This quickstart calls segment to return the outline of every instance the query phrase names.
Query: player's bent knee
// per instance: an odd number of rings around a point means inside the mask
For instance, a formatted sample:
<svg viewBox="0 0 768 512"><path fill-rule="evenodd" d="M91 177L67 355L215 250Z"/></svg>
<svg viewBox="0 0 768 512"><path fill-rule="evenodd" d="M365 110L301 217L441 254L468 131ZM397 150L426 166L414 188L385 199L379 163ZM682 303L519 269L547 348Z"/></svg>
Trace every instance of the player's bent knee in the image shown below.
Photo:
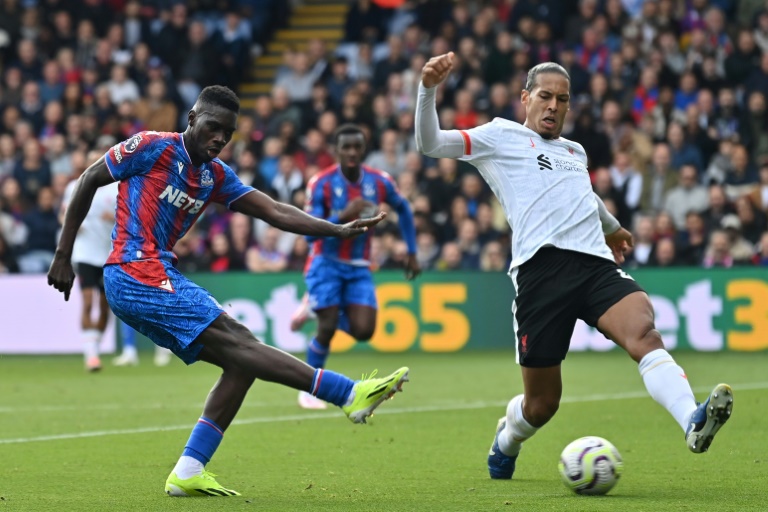
<svg viewBox="0 0 768 512"><path fill-rule="evenodd" d="M366 342L370 340L373 336L375 329L371 327L357 328L351 328L351 334L354 339L359 342Z"/></svg>

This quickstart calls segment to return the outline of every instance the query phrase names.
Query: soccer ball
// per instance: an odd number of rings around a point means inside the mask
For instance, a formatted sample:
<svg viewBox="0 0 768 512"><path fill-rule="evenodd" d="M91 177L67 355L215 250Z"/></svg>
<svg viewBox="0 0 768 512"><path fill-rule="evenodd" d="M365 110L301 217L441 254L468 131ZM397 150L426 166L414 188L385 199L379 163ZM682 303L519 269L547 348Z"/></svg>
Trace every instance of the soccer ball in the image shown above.
<svg viewBox="0 0 768 512"><path fill-rule="evenodd" d="M590 495L604 495L614 487L623 471L623 462L620 454L613 444L603 438L594 436L587 436L576 440L567 445L560 456L559 471L566 486L577 494Z"/></svg>

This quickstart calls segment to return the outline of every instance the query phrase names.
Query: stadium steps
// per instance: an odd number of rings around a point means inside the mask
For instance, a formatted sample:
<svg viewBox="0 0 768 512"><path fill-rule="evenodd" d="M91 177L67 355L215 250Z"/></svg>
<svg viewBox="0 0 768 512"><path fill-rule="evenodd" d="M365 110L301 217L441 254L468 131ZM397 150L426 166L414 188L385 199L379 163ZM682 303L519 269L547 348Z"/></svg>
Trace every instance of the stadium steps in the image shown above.
<svg viewBox="0 0 768 512"><path fill-rule="evenodd" d="M349 6L348 0L304 0L304 4L295 8L290 16L287 28L277 30L272 40L267 44L265 53L257 58L250 74L240 87L241 106L245 109L253 108L258 95L271 93L276 73L282 62L282 53L289 48L305 51L310 40L316 38L325 41L328 51L333 52L344 35L344 24Z"/></svg>

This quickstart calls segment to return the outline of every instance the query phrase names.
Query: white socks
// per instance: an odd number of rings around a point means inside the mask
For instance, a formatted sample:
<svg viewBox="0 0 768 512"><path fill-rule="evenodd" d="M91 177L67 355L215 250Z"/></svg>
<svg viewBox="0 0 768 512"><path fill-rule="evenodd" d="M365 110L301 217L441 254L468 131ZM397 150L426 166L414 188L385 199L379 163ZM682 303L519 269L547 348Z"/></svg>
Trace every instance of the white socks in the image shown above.
<svg viewBox="0 0 768 512"><path fill-rule="evenodd" d="M507 409L507 422L505 427L500 433L498 438L500 451L508 456L516 456L520 451L523 442L535 434L538 428L531 426L524 417L522 407L524 395L521 394L513 398L509 403Z"/></svg>
<svg viewBox="0 0 768 512"><path fill-rule="evenodd" d="M204 466L201 462L189 456L181 456L173 470L173 471L179 479L184 480L203 473Z"/></svg>
<svg viewBox="0 0 768 512"><path fill-rule="evenodd" d="M102 332L96 329L87 329L83 331L83 352L86 363L90 358L98 358L99 354L99 344L102 334Z"/></svg>
<svg viewBox="0 0 768 512"><path fill-rule="evenodd" d="M670 412L685 432L692 412L697 408L694 395L683 369L678 366L670 354L664 349L657 349L645 355L639 364L639 370L648 391L652 398Z"/></svg>

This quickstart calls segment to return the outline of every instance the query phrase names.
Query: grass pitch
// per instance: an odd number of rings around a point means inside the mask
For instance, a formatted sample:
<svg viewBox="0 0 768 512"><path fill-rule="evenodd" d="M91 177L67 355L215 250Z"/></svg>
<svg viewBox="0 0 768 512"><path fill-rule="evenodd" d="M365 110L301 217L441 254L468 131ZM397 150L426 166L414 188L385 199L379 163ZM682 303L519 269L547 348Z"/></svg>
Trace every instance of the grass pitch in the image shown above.
<svg viewBox="0 0 768 512"><path fill-rule="evenodd" d="M0 511L199 511L226 510L293 511L493 511L764 511L768 466L768 438L765 434L765 411L768 404L768 354L674 354L688 374L698 398L703 399L711 387L721 381L732 384L735 394L734 415L705 455L688 453L681 429L663 409L648 398L634 363L622 353L571 354L564 364L565 397L556 418L524 446L513 481L490 481L485 464L497 419L504 413L507 400L522 389L512 351L441 355L352 353L331 356L329 368L355 376L377 367L384 374L403 364L411 366L411 381L396 400L385 403L368 426L353 425L338 411L301 411L296 405L296 392L271 384L257 382L209 468L220 475L219 482L244 494L235 498L168 498L163 493L164 481L179 455L218 371L201 363L187 369L178 361L166 368L155 368L147 355L140 368L107 368L99 375L84 374L80 357L0 357ZM556 467L561 449L570 441L585 434L603 436L615 444L625 459L625 474L607 497L584 497L571 494L561 483Z"/></svg>

